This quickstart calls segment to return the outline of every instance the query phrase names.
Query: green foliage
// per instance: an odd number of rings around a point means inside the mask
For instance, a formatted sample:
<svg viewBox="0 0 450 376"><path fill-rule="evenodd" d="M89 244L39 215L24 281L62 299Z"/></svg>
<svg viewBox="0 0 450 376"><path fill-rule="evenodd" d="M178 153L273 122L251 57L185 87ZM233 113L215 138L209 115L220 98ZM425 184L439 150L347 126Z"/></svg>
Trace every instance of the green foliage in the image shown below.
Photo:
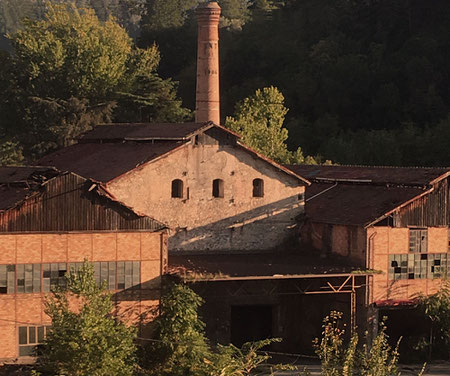
<svg viewBox="0 0 450 376"><path fill-rule="evenodd" d="M106 292L104 286L99 287L96 282L92 265L86 261L78 271L72 271L66 275L67 287L55 290L45 303L45 311L52 321L52 327L47 336L40 359L45 374L72 376L90 375L95 376L117 375L124 376L134 374L135 346L134 341L136 334L134 328L129 328L112 316L113 305L110 294Z"/></svg>
<svg viewBox="0 0 450 376"><path fill-rule="evenodd" d="M147 358L145 367L151 375L174 375L207 375L208 365L204 360L211 357L211 352L204 333L204 324L198 316L198 309L204 301L185 285L177 284L171 284L166 286L161 300L160 313L155 322L156 326L156 336L157 342L151 343L146 352Z"/></svg>
<svg viewBox="0 0 450 376"><path fill-rule="evenodd" d="M141 373L145 375L166 376L185 376L189 375L204 376L241 376L255 374L256 368L271 358L261 349L275 342L279 342L279 339L268 339L244 344L241 349L231 345L217 345L214 349L209 343L205 336L204 329L205 325L199 317L198 310L203 303L203 299L186 285L171 283L165 286L161 301L160 314L155 322L156 326L155 338L146 348L143 353Z"/></svg>
<svg viewBox="0 0 450 376"><path fill-rule="evenodd" d="M101 22L92 9L79 9L72 5L48 5L47 12L42 20L25 20L23 29L10 36L14 52L11 57L2 57L6 64L0 68L0 80L5 82L6 89L1 95L8 99L0 104L0 109L7 115L0 120L0 131L10 138L17 137L24 148L24 155L31 160L55 148L68 145L81 133L90 129L95 123L111 121L181 121L189 117L189 111L181 107L181 102L176 97L176 85L170 80L162 80L156 72L160 59L159 51L154 45L147 49L136 48L125 30L113 17Z"/></svg>
<svg viewBox="0 0 450 376"><path fill-rule="evenodd" d="M196 7L202 0L147 0L145 4L145 15L142 20L142 24L145 29L153 31L163 30L164 29L177 28L183 26L187 18L189 11Z"/></svg>
<svg viewBox="0 0 450 376"><path fill-rule="evenodd" d="M450 355L450 282L446 280L439 291L435 294L428 296L420 295L420 304L426 317L431 321L430 331L430 335L428 339L424 339L420 346L423 348L427 348L429 358L433 357L431 356L448 358Z"/></svg>
<svg viewBox="0 0 450 376"><path fill-rule="evenodd" d="M239 348L231 344L226 346L222 345L217 345L217 351L212 358L214 363L211 375L216 376L246 376L263 374L267 374L267 370L258 371L258 367L266 363L271 357L271 356L264 352L263 348L275 342L280 342L282 339L266 339L258 341L245 343L241 348ZM281 369L281 366L273 366L272 369Z"/></svg>
<svg viewBox="0 0 450 376"><path fill-rule="evenodd" d="M0 144L0 165L4 166L11 165L19 165L23 162L24 158L22 153L22 149L17 142L11 141L2 141Z"/></svg>
<svg viewBox="0 0 450 376"><path fill-rule="evenodd" d="M395 2L388 0L373 1L317 0L276 1L256 0L250 2L249 15L237 29L223 28L220 34L222 113L232 115L236 103L253 94L256 89L273 85L283 92L289 112L286 116L286 127L289 131L288 149L296 150L300 144L305 155L320 155L341 164L424 165L449 165L449 156L445 147L450 141L449 131L441 123L447 123L450 110L449 77L447 73L450 13L447 0L436 0L425 5L417 1L400 0ZM188 12L183 26L150 35L142 35L144 46L157 41L164 57L160 67L164 74L180 81L180 92L187 104L194 108L196 34L194 21ZM225 15L228 11L224 0L221 4ZM245 3L241 1L229 1L234 4ZM221 25L226 26L228 21L224 19Z"/></svg>
<svg viewBox="0 0 450 376"><path fill-rule="evenodd" d="M293 153L287 149L286 141L288 137L288 130L283 127L284 120L288 110L284 105L284 95L276 88L272 86L261 89L263 90L258 89L255 94L245 99L236 106L235 116L226 118L225 126L240 134L244 144L270 158L281 163L303 163L308 162L315 164L316 161L312 158L305 160L301 148L299 148Z"/></svg>
<svg viewBox="0 0 450 376"><path fill-rule="evenodd" d="M373 341L370 347L364 344L361 351L357 349L358 343L358 337L355 333L351 338L348 344L345 344L344 338L345 330L341 328L342 313L333 311L323 321L323 330L321 340L316 339L314 342L315 351L321 361L322 375L327 376L350 376L354 375L363 376L398 376L397 364L399 355L397 350L398 344L395 349L391 349L388 343L388 338L385 332L386 328L382 322L378 334Z"/></svg>

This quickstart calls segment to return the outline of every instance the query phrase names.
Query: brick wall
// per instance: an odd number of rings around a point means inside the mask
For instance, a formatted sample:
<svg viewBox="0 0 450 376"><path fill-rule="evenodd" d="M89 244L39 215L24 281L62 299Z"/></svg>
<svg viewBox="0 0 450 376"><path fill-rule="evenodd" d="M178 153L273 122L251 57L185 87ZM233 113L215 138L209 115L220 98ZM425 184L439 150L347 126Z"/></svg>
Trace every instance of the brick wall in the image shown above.
<svg viewBox="0 0 450 376"><path fill-rule="evenodd" d="M409 250L409 228L372 227L367 229L367 239L371 239L369 249L369 267L382 272L382 274L376 274L373 278L373 286L371 296L371 302L390 300L406 300L415 298L420 294L433 294L440 288L443 279L430 277L426 278L416 278L417 276L408 276L404 279L394 279L389 273L391 266L393 255L404 255L405 258L410 257L410 260L415 257L420 259L420 254L412 254ZM447 254L448 250L448 227L430 227L427 229L428 235L427 246L428 252L423 257L434 257L438 254ZM409 261L409 265L414 265L414 261ZM429 268L427 264L427 272L430 273Z"/></svg>
<svg viewBox="0 0 450 376"><path fill-rule="evenodd" d="M0 234L0 265L59 263L81 262L86 258L90 261L140 261L140 288L131 292L123 292L117 291L114 295L116 313L124 320L130 324L137 324L138 317L159 304L161 276L167 264L167 234L163 232L106 232L100 233L29 234ZM12 294L0 294L0 359L9 359L18 357L18 326L29 326L50 325L49 319L43 311L44 293L16 293ZM141 322L141 336L145 331L145 325L151 318L150 314L145 322Z"/></svg>

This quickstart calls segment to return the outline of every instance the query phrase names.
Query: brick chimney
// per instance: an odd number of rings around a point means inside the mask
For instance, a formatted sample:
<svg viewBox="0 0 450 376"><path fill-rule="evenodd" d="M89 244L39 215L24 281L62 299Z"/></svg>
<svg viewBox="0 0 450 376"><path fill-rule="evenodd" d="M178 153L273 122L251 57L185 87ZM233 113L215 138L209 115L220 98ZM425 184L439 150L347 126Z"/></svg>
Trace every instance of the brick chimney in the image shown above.
<svg viewBox="0 0 450 376"><path fill-rule="evenodd" d="M198 41L197 64L196 108L196 122L204 122L211 121L216 124L220 124L220 103L219 80L219 69L218 28L221 9L217 2L207 2L199 5L196 10L196 14L198 23Z"/></svg>

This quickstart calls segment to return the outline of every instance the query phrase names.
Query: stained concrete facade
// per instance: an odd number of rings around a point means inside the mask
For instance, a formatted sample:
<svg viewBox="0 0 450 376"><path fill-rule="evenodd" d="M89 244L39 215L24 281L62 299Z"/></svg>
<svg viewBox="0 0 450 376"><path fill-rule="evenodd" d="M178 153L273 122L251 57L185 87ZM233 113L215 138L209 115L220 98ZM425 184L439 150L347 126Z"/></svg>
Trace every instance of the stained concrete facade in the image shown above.
<svg viewBox="0 0 450 376"><path fill-rule="evenodd" d="M92 262L139 262L140 283L129 290L112 290L117 315L129 324L137 324L144 313L148 312L159 304L161 279L167 260L167 235L163 232L113 232L83 233L66 233L0 234L0 265L9 266L9 270L15 269L15 275L8 282L8 292L11 287L11 293L0 293L0 360L10 360L19 357L19 348L24 344L19 344L19 327L33 328L51 325L50 319L44 312L44 302L46 293L43 288L43 280L45 276L42 272L42 265L78 263L86 259ZM17 274L20 266L38 265L39 275L33 275L34 285L39 279L39 286L33 286L33 293L19 293L17 286L21 277ZM140 321L141 335L145 335L147 320ZM31 344L36 343L37 338L29 339Z"/></svg>
<svg viewBox="0 0 450 376"><path fill-rule="evenodd" d="M289 237L294 235L297 223L296 217L304 212L304 201L305 183L298 178L287 173L239 145L206 135L154 161L143 165L118 178L107 184L108 190L118 199L137 211L148 215L168 225L171 229L169 247L171 251L233 251L268 250L280 245ZM183 183L182 198L171 198L171 186L174 179L180 179ZM263 179L264 191L263 197L253 197L253 179ZM223 183L223 197L213 197L213 183L214 179L221 179Z"/></svg>

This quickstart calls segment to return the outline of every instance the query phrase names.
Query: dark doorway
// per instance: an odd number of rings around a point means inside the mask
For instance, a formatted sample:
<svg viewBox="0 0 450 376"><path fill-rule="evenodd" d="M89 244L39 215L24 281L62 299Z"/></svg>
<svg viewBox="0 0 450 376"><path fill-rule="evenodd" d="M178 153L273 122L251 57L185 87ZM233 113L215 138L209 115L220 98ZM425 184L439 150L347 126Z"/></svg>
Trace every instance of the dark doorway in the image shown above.
<svg viewBox="0 0 450 376"><path fill-rule="evenodd" d="M235 345L239 347L246 342L264 339L272 337L272 323L273 307L269 305L249 305L245 306L231 306L231 342Z"/></svg>

